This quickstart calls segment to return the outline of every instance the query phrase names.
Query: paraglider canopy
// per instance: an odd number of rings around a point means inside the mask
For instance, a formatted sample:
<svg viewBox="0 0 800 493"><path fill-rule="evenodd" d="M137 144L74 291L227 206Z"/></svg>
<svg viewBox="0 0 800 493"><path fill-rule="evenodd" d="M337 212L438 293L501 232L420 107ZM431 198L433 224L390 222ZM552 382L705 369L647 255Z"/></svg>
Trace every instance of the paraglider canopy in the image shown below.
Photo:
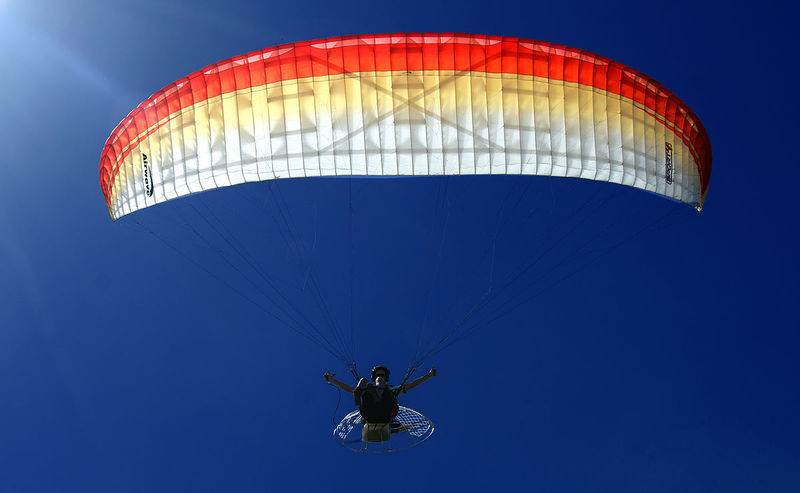
<svg viewBox="0 0 800 493"><path fill-rule="evenodd" d="M612 182L646 190L701 208L708 186L711 168L711 145L701 122L682 101L656 81L628 67L593 53L538 41L515 38L447 33L443 34L394 34L351 36L282 45L219 62L179 80L151 96L130 113L109 136L101 156L100 182L109 211L114 219L143 208L184 195L230 185L288 177L513 174L573 177Z"/></svg>

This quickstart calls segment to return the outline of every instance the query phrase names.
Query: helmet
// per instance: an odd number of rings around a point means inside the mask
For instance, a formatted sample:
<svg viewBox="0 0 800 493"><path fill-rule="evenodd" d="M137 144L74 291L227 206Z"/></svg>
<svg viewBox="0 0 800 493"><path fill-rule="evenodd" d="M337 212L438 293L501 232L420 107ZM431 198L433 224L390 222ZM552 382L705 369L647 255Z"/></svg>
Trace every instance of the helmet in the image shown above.
<svg viewBox="0 0 800 493"><path fill-rule="evenodd" d="M388 381L390 376L390 372L388 368L386 366L382 365L378 365L374 367L373 367L371 371L371 378L374 382L375 378L375 374L377 370L382 370L385 372L386 376L385 380Z"/></svg>

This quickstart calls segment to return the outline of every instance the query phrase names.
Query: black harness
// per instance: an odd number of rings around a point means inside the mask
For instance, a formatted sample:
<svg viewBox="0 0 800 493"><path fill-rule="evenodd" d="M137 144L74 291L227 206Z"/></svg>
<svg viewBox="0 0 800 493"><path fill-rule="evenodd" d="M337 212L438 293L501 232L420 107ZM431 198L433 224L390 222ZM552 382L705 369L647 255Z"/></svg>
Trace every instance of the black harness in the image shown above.
<svg viewBox="0 0 800 493"><path fill-rule="evenodd" d="M392 421L396 415L399 407L396 395L395 390L387 386L380 391L378 387L371 385L366 389L360 391L359 402L359 409L363 422L368 423L388 423Z"/></svg>

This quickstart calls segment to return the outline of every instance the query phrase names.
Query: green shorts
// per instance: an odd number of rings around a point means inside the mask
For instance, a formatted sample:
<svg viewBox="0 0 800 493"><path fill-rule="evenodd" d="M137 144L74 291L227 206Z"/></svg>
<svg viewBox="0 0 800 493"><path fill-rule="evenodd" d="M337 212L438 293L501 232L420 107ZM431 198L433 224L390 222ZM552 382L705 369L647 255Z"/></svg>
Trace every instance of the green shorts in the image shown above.
<svg viewBox="0 0 800 493"><path fill-rule="evenodd" d="M380 442L386 442L390 440L390 423L367 423L363 426L362 433L362 441L373 443Z"/></svg>

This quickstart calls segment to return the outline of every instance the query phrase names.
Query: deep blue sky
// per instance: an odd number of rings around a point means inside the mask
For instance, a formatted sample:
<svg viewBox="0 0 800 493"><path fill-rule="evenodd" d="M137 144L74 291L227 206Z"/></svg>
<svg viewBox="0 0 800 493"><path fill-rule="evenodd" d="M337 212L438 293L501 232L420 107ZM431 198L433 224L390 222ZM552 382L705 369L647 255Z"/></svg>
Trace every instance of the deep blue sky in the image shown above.
<svg viewBox="0 0 800 493"><path fill-rule="evenodd" d="M695 2L399 2L129 2L0 0L0 133L3 184L0 205L0 491L341 491L383 483L383 491L702 491L800 491L800 317L798 311L797 152L797 7L767 1L754 6ZM438 427L431 440L403 454L364 457L343 450L329 438L337 394L321 381L324 370L345 371L333 357L274 321L218 281L239 282L218 259L184 248L210 265L214 278L172 252L134 221L110 221L96 177L100 151L111 129L139 102L169 82L220 59L286 42L346 34L457 31L533 38L595 51L650 75L681 97L698 115L710 134L715 157L710 189L703 213L645 194L614 190L616 202L631 203L619 230L630 232L670 207L678 209L666 222L637 236L499 320L481 328L432 360L441 373L402 401L428 415ZM360 370L382 361L402 375L426 299L434 304L427 334L438 335L486 288L487 249L499 204L522 186L509 180L470 178L447 181L448 223L430 215L444 180L322 180L276 184L298 225L294 236L312 251L304 264L292 256L261 209L247 209L235 226L261 221L249 241L294 297L306 271L315 273L336 318L350 329L348 195L353 190L354 295L352 299ZM508 214L499 238L498 271L524 265L543 230L520 214ZM591 195L593 188L538 181L531 188L551 197ZM167 206L142 213L141 224L169 229ZM243 196L219 194L196 204L230 206ZM446 237L444 261L429 255L439 233ZM542 195L531 191L520 203L531 210ZM352 407L344 397L337 418Z"/></svg>

